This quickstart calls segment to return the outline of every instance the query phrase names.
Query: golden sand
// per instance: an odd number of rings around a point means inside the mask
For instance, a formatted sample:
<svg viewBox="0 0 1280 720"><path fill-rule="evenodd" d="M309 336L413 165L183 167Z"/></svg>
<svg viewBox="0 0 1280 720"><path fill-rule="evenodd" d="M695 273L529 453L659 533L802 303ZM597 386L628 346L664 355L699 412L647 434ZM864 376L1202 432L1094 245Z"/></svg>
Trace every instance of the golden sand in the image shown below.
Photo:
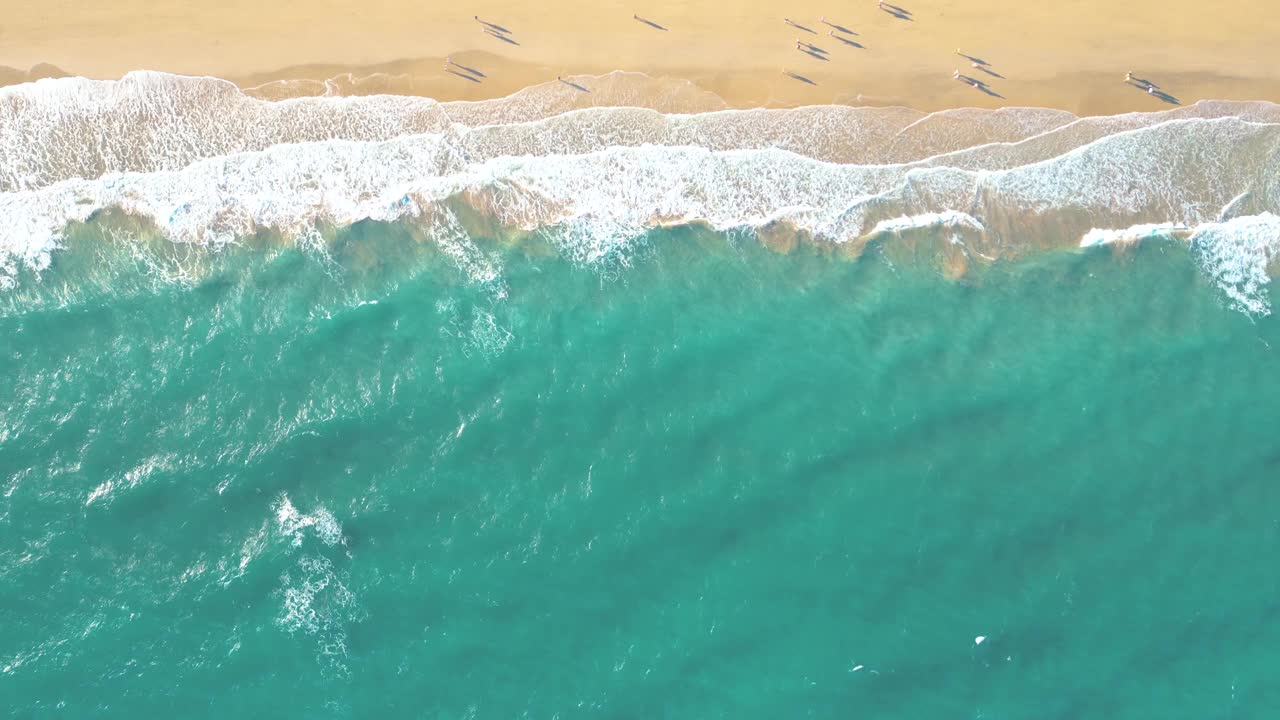
<svg viewBox="0 0 1280 720"><path fill-rule="evenodd" d="M485 0L457 4L376 0L229 0L185 6L156 0L86 3L55 0L42 3L7 1L0 9L0 65L34 70L0 70L0 84L63 73L111 79L135 68L224 77L250 88L285 79L317 82L275 85L276 95L320 93L327 78L336 92L421 94L444 100L500 97L559 76L588 76L623 70L690 80L734 106L787 106L830 103L907 106L927 110L955 107L1045 106L1086 114L1163 109L1169 105L1122 82L1126 70L1153 79L1184 104L1207 98L1280 100L1280 59L1272 3L1257 0L1229 5L1181 0L1079 0L998 2L994 0L900 0L894 3L910 12L905 20L880 10L874 0L725 3L639 0L635 3ZM445 55L486 72L485 81L476 84L443 71ZM513 30L514 46L485 34L473 15ZM952 79L953 70L987 80L998 98ZM822 17L859 33L845 38L864 45L859 49L833 38ZM830 60L820 61L794 47L797 38L829 51ZM958 47L991 63L988 75L954 53ZM632 19L635 12L669 29L662 31ZM784 16L817 32L813 35L783 23ZM786 76L784 71L810 79L814 85Z"/></svg>

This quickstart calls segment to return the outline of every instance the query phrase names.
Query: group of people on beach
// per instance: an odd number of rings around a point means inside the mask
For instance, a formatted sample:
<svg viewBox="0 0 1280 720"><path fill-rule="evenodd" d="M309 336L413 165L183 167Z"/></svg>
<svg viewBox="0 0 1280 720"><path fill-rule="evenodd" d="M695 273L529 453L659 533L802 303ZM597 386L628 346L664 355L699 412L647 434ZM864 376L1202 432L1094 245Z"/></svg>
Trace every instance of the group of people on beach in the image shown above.
<svg viewBox="0 0 1280 720"><path fill-rule="evenodd" d="M1170 104L1181 104L1178 100L1151 81L1133 76L1132 71L1125 74L1126 83ZM864 45L853 39L859 34L842 25L830 22L821 16L820 22L830 27L829 36L851 47L865 49ZM485 34L511 45L519 45L510 30L501 25L472 16ZM481 83L487 76L477 69L462 65L446 56L445 71L475 83ZM957 69L952 73L954 79L998 99L1005 97L994 90L988 80L964 74ZM794 49L816 60L831 61L830 51L796 37ZM957 47L956 54L969 61L972 68L991 77L1005 79L986 60L964 53ZM914 20L912 12L906 8L881 0L877 0L877 8L901 20ZM634 13L632 19L660 31L668 31L668 27ZM784 23L803 32L818 35L814 29L784 17ZM589 93L589 89L580 84L556 76L557 81L580 92ZM818 84L812 79L785 69L783 74L793 79L812 85Z"/></svg>

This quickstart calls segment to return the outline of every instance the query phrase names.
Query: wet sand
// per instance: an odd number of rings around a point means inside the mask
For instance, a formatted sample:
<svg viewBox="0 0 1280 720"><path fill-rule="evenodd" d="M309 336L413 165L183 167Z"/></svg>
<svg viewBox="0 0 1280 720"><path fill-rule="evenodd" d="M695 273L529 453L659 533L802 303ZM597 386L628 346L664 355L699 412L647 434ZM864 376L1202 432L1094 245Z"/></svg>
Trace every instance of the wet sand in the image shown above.
<svg viewBox="0 0 1280 720"><path fill-rule="evenodd" d="M1126 70L1153 79L1184 104L1207 98L1280 101L1280 67L1265 3L1243 3L1225 11L1215 4L1150 0L1127 2L1020 3L1011 6L992 0L901 0L904 19L880 10L873 0L861 0L856 8L829 1L727 7L720 3L649 0L638 5L551 2L525 5L489 0L457 5L341 0L284 0L270 4L233 0L178 9L157 0L123 0L108 7L59 1L1 10L0 83L9 84L62 73L109 79L138 68L223 77L264 96L391 93L425 95L444 100L497 98L560 76L588 77L623 70L688 80L737 107L819 104L902 105L928 111L952 107L1044 106L1088 114L1164 109L1170 105L1121 82ZM445 55L487 73L482 82L471 82L443 70ZM482 32L472 15L509 27L519 45L506 44ZM866 47L857 48L830 37L822 16L859 34L847 38ZM979 71L954 53L957 47L986 61L1002 78ZM989 81L993 96L951 78L954 70ZM826 50L830 60L822 61L795 49L796 37ZM669 29L663 32L632 19L634 12ZM783 15L818 32L809 34L783 23ZM812 84L784 75L784 70L808 79Z"/></svg>

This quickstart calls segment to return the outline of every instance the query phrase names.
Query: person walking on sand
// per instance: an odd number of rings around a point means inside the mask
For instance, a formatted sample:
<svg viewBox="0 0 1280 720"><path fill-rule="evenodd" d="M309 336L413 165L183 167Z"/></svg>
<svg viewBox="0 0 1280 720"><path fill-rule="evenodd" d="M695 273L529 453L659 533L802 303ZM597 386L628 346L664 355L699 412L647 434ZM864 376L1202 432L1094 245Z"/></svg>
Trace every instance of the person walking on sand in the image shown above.
<svg viewBox="0 0 1280 720"><path fill-rule="evenodd" d="M813 30L805 26L796 23L788 18L783 18L784 22L785 23L795 28L811 34L818 34Z"/></svg>
<svg viewBox="0 0 1280 720"><path fill-rule="evenodd" d="M512 34L510 30L498 24L482 20L477 15L473 17L475 21L483 26L486 30L495 34L507 35Z"/></svg>
<svg viewBox="0 0 1280 720"><path fill-rule="evenodd" d="M852 35L857 35L859 34L844 26L827 21L824 16L820 16L820 22L838 31Z"/></svg>
<svg viewBox="0 0 1280 720"><path fill-rule="evenodd" d="M1143 88L1151 87L1154 88L1159 89L1159 85L1147 79L1135 77L1131 71L1126 73L1125 82L1130 83L1138 87Z"/></svg>

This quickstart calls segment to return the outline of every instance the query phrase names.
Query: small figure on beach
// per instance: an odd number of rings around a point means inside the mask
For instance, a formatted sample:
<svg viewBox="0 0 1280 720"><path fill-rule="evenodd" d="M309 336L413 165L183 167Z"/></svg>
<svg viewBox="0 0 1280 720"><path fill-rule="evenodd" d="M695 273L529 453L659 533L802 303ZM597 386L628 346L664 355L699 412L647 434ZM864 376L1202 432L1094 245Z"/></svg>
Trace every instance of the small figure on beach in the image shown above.
<svg viewBox="0 0 1280 720"><path fill-rule="evenodd" d="M1181 105L1181 101L1177 98L1164 90L1160 88L1160 86L1149 80L1134 76L1132 72L1127 72L1124 80L1125 84L1144 92L1148 95L1156 98L1168 104L1175 105Z"/></svg>
<svg viewBox="0 0 1280 720"><path fill-rule="evenodd" d="M861 49L865 47L861 43L841 35L837 35L835 30L829 31L829 36L849 46Z"/></svg>
<svg viewBox="0 0 1280 720"><path fill-rule="evenodd" d="M464 72L460 72L447 64L444 67L445 72L477 84L482 82L480 78Z"/></svg>
<svg viewBox="0 0 1280 720"><path fill-rule="evenodd" d="M1134 76L1132 72L1128 70L1125 77L1125 82L1137 85L1146 88L1159 88L1159 86L1149 80Z"/></svg>
<svg viewBox="0 0 1280 720"><path fill-rule="evenodd" d="M827 51L819 47L802 41L798 38L796 38L796 43L798 47L801 47L810 51L825 54L829 54Z"/></svg>
<svg viewBox="0 0 1280 720"><path fill-rule="evenodd" d="M1006 79L1006 77L992 69L988 64L984 64L977 62L971 63L971 67L979 71L980 72L993 77L1001 79Z"/></svg>
<svg viewBox="0 0 1280 720"><path fill-rule="evenodd" d="M995 98L1004 99L1004 96L997 92L989 85L985 81L962 74L957 70L953 74L953 78L970 86L987 95Z"/></svg>
<svg viewBox="0 0 1280 720"><path fill-rule="evenodd" d="M809 78L792 72L785 69L781 72L786 76L798 81L811 85L816 86L816 82Z"/></svg>
<svg viewBox="0 0 1280 720"><path fill-rule="evenodd" d="M477 16L473 16L474 19L483 26L495 32L505 34L511 34L510 30L500 25L482 20Z"/></svg>
<svg viewBox="0 0 1280 720"><path fill-rule="evenodd" d="M555 78L561 83L583 93L589 93L592 91L580 84L563 79L560 75Z"/></svg>
<svg viewBox="0 0 1280 720"><path fill-rule="evenodd" d="M796 45L796 50L805 54L815 59L822 61L828 61L831 59L825 54L808 49L798 42Z"/></svg>
<svg viewBox="0 0 1280 720"><path fill-rule="evenodd" d="M453 60L451 55L445 57L446 69L452 68L456 68L461 70L468 74L481 78L487 77L487 75L477 69L459 63Z"/></svg>
<svg viewBox="0 0 1280 720"><path fill-rule="evenodd" d="M855 36L859 34L841 25L830 22L825 19L825 15L820 17L820 22L840 32Z"/></svg>
<svg viewBox="0 0 1280 720"><path fill-rule="evenodd" d="M784 22L789 25L796 28L808 33L813 34L817 34L815 31L805 26L796 23L792 21L788 18L783 18Z"/></svg>
<svg viewBox="0 0 1280 720"><path fill-rule="evenodd" d="M510 35L493 30L488 27L482 27L481 29L484 34L502 41L509 44L519 46L519 42L513 39Z"/></svg>

